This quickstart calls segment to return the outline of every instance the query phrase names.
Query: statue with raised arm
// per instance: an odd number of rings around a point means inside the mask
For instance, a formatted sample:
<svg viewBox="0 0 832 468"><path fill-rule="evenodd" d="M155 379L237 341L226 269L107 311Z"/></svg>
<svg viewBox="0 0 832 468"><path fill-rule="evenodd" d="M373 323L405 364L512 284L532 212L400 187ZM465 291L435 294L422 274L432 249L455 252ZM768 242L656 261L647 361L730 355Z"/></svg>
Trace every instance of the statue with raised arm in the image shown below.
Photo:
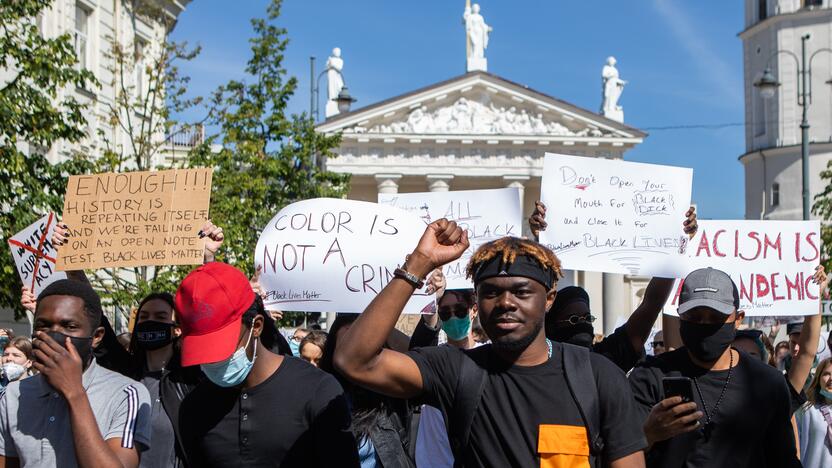
<svg viewBox="0 0 832 468"><path fill-rule="evenodd" d="M485 23L483 16L480 13L480 7L478 3L470 7L466 6L463 17L465 25L467 39L470 45L467 52L468 71L479 70L485 71L487 67L487 62L484 55L488 45L489 34L493 29Z"/></svg>
<svg viewBox="0 0 832 468"><path fill-rule="evenodd" d="M604 116L619 121L623 121L623 108L618 103L624 87L628 83L619 77L619 72L615 66L617 62L613 56L607 58L606 64L602 70L602 88L603 98L601 111Z"/></svg>
<svg viewBox="0 0 832 468"><path fill-rule="evenodd" d="M328 87L327 100L325 110L325 116L328 118L339 113L337 102L333 99L336 99L344 85L343 78L341 72L343 68L343 61L340 48L337 47L333 49L332 54L328 59L326 64Z"/></svg>

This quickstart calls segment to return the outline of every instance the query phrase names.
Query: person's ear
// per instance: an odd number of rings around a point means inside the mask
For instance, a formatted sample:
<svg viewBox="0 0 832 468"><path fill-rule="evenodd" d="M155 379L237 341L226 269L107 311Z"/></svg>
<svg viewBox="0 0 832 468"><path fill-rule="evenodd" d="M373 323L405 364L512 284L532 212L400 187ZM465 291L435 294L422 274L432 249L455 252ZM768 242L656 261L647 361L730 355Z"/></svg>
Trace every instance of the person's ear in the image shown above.
<svg viewBox="0 0 832 468"><path fill-rule="evenodd" d="M477 317L478 313L478 306L475 302L471 307L470 312L470 316L472 320Z"/></svg>
<svg viewBox="0 0 832 468"><path fill-rule="evenodd" d="M546 308L545 313L548 313L554 303L557 294L557 290L553 287L552 289L548 291L546 301Z"/></svg>
<svg viewBox="0 0 832 468"><path fill-rule="evenodd" d="M735 325L735 329L739 329L743 322L745 317L745 315L744 311L740 310L738 310L736 314L736 319L734 323Z"/></svg>
<svg viewBox="0 0 832 468"><path fill-rule="evenodd" d="M264 321L263 316L259 314L254 318L252 328L254 337L260 337L263 330L264 325Z"/></svg>
<svg viewBox="0 0 832 468"><path fill-rule="evenodd" d="M31 368L33 364L32 360L28 359L24 365L24 366L26 369L27 370L31 369Z"/></svg>
<svg viewBox="0 0 832 468"><path fill-rule="evenodd" d="M103 326L99 326L99 327L95 329L92 335L93 338L92 343L92 348L97 348L103 340L105 334L105 330Z"/></svg>

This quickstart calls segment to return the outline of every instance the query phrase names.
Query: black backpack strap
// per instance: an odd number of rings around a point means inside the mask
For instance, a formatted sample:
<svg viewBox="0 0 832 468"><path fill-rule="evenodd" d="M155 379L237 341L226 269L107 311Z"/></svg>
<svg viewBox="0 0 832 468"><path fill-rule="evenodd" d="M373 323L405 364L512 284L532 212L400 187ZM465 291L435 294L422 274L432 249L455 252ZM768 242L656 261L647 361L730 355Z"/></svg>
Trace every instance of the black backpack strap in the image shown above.
<svg viewBox="0 0 832 468"><path fill-rule="evenodd" d="M561 347L563 367L566 381L573 399L576 403L588 432L590 452L597 461L603 452L604 443L601 434L601 418L598 391L590 360L590 350L584 347L563 343L555 344Z"/></svg>
<svg viewBox="0 0 832 468"><path fill-rule="evenodd" d="M412 460L416 460L416 445L421 418L422 410L422 405L418 404L410 405L409 428L407 436L408 440L408 454Z"/></svg>
<svg viewBox="0 0 832 468"><path fill-rule="evenodd" d="M462 457L470 435L474 417L480 403L487 375L486 371L480 367L469 353L467 357L463 359L454 399L453 406L449 411L448 434L452 451L456 459L455 466L463 466Z"/></svg>

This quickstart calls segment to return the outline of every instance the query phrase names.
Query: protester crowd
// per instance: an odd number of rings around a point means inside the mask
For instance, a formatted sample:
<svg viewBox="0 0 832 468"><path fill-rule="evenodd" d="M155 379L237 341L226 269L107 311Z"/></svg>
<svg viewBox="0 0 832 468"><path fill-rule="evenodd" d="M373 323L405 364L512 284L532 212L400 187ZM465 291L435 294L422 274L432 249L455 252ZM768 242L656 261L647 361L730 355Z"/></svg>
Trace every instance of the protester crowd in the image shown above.
<svg viewBox="0 0 832 468"><path fill-rule="evenodd" d="M449 290L441 266L458 259L469 246L467 231L444 218L430 224L392 279L361 314L340 314L327 331L297 329L284 338L276 324L283 312L266 310L256 270L250 278L235 266L213 260L224 241L223 229L208 222L199 233L205 240L205 262L186 276L176 291L154 291L137 303L133 330L120 341L104 315L99 296L79 270L49 285L36 297L24 287L20 302L34 314L32 340L1 330L0 466L187 467L455 467L832 467L832 358L817 361L821 312L787 328L788 341L771 344L777 331L748 328L737 288L728 274L710 267L691 272L684 281L679 298L678 317L659 318L673 289L673 279L652 278L640 304L624 323L608 336L596 338L589 293L578 286L558 288L562 263L551 250L532 239L504 237L480 246L466 265L473 290ZM394 328L411 295L426 283L437 299L435 313L423 314L410 337ZM535 239L547 227L545 206L538 202L528 224ZM680 226L692 238L698 227L693 208ZM69 227L60 224L51 242L66 247ZM825 293L829 281L821 266L811 276Z"/></svg>

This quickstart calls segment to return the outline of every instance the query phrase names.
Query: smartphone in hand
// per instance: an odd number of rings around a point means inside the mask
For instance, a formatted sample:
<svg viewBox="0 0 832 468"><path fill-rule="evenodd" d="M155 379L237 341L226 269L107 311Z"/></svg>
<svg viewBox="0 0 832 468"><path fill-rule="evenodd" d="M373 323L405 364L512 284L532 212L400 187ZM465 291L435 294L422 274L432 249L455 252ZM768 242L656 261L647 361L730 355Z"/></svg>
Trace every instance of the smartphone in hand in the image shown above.
<svg viewBox="0 0 832 468"><path fill-rule="evenodd" d="M685 403L694 401L693 388L693 383L691 379L687 377L663 377L662 382L664 393L664 399L679 396L682 398L682 402Z"/></svg>

